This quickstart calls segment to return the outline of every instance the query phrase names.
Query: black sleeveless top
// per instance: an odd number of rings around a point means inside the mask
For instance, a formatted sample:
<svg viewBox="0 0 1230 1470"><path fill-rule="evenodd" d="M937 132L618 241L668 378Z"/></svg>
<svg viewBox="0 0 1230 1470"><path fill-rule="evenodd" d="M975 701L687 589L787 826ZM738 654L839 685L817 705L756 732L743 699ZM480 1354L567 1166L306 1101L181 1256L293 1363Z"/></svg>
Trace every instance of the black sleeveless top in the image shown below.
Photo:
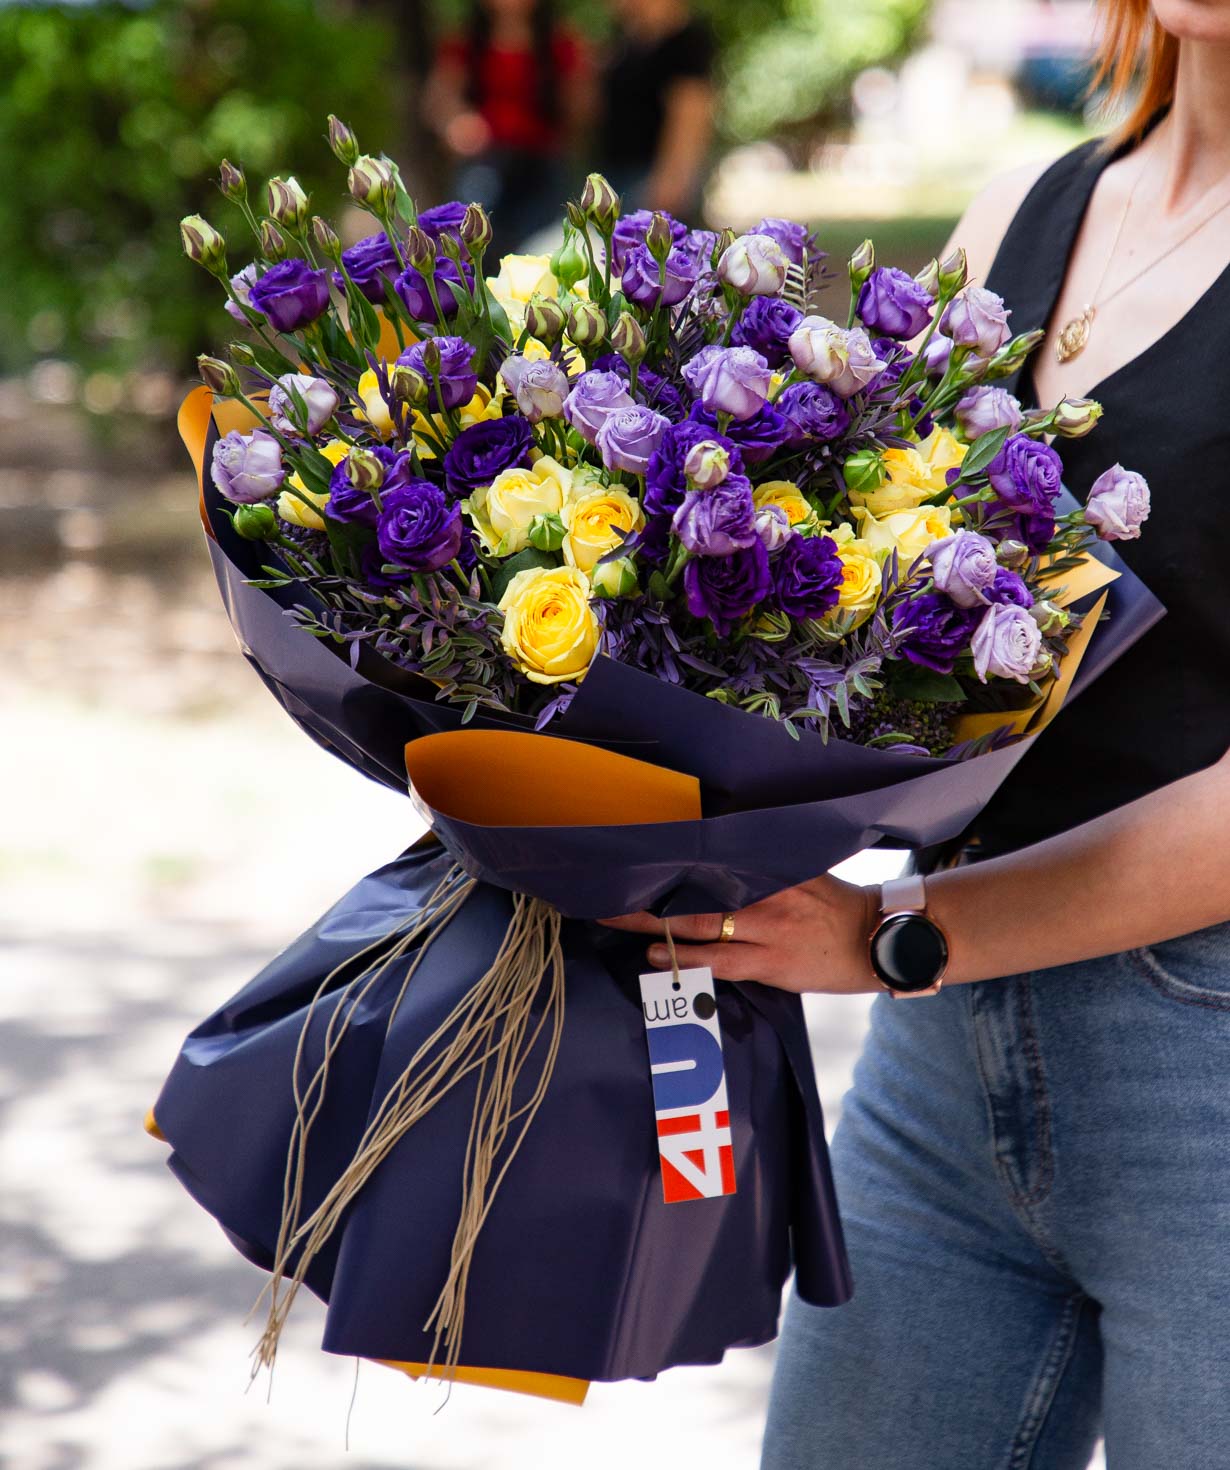
<svg viewBox="0 0 1230 1470"><path fill-rule="evenodd" d="M1143 474L1151 487L1152 511L1139 540L1116 543L1121 557L1165 605L1168 614L1062 712L1027 753L971 829L985 855L1012 850L1090 820L1216 761L1230 747L1230 604L1224 601L1230 572L1230 265L1190 310L1157 341L1089 391L1106 412L1095 430L1083 440L1055 440L1069 488L1083 500L1096 476L1116 461ZM1005 298L1016 333L1048 325L1088 202L1102 170L1121 153L1105 152L1095 141L1059 159L1038 181L1019 208L998 251L986 285ZM1005 386L1032 400L1030 381Z"/></svg>

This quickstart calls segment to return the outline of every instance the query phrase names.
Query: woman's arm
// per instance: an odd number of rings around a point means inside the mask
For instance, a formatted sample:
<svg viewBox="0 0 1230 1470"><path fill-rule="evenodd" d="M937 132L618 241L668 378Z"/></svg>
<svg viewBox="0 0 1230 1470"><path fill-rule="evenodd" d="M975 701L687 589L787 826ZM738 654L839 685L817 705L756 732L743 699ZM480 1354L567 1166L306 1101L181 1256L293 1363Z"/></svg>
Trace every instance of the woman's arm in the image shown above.
<svg viewBox="0 0 1230 1470"><path fill-rule="evenodd" d="M928 912L949 938L950 960L946 983L960 983L1047 968L1155 943L1230 919L1230 750L1217 763L1082 826L1008 856L938 873L927 879ZM878 911L878 892L825 876L775 895L736 914L733 942L715 943L722 916L706 915L671 920L681 966L709 966L719 979L760 981L790 990L848 993L881 989L870 968L866 942ZM646 913L609 921L615 927L661 936L662 921ZM664 944L652 945L648 960L658 968L670 963Z"/></svg>
<svg viewBox="0 0 1230 1470"><path fill-rule="evenodd" d="M675 213L685 210L691 202L709 150L713 132L714 92L711 82L700 78L685 78L675 81L667 95L664 120L656 158L645 189L645 203L648 208Z"/></svg>

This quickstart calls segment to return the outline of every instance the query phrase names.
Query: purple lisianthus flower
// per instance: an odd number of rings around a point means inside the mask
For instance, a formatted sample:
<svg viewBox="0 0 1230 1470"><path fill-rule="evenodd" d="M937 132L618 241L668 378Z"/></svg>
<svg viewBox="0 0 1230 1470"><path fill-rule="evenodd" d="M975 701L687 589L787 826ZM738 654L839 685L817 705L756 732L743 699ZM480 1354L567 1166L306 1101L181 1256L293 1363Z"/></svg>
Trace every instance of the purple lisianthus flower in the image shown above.
<svg viewBox="0 0 1230 1470"><path fill-rule="evenodd" d="M519 413L499 419L484 420L461 431L445 455L444 466L447 486L453 494L463 498L479 487L487 487L503 469L528 464L533 438L529 423Z"/></svg>
<svg viewBox="0 0 1230 1470"><path fill-rule="evenodd" d="M627 382L619 373L590 370L580 375L563 404L563 414L568 423L590 443L595 444L606 419L617 410L632 406L634 401L629 393Z"/></svg>
<svg viewBox="0 0 1230 1470"><path fill-rule="evenodd" d="M711 267L713 252L717 242L716 232L701 228L694 228L689 230L677 248L687 251L696 263L700 271Z"/></svg>
<svg viewBox="0 0 1230 1470"><path fill-rule="evenodd" d="M638 372L636 398L675 422L687 416L679 390L671 382L650 370L642 363ZM616 373L623 378L627 385L630 381L630 370L627 362L616 353L609 353L596 358L593 365L592 371Z"/></svg>
<svg viewBox="0 0 1230 1470"><path fill-rule="evenodd" d="M473 269L467 260L460 265L447 256L438 256L433 273L433 280L440 303L441 312L446 318L455 315L461 301L473 285ZM422 273L413 267L408 267L396 280L395 289L411 317L417 321L435 321L436 314L426 279Z"/></svg>
<svg viewBox="0 0 1230 1470"><path fill-rule="evenodd" d="M433 571L449 563L457 555L462 539L461 507L451 502L439 487L426 480L416 479L381 493L382 504L376 526L378 546L386 561L406 568L408 573Z"/></svg>
<svg viewBox="0 0 1230 1470"><path fill-rule="evenodd" d="M660 305L668 307L676 305L687 297L696 283L699 267L694 257L682 248L673 248L665 260L665 274L646 246L641 244L628 252L622 273L621 284L625 295L636 304L647 309L652 309Z"/></svg>
<svg viewBox="0 0 1230 1470"><path fill-rule="evenodd" d="M402 267L389 236L383 230L360 240L342 252L341 258L345 271L355 286L367 300L375 304L383 303L385 299L386 285L391 286L401 272ZM344 284L344 276L339 272L333 277L340 290Z"/></svg>
<svg viewBox="0 0 1230 1470"><path fill-rule="evenodd" d="M379 515L372 493L354 486L347 473L347 459L335 466L330 479L330 494L324 508L325 515L334 520L365 525L375 529ZM413 474L410 453L384 445L372 445L366 450L379 460L384 470L379 493L383 496L409 483Z"/></svg>
<svg viewBox="0 0 1230 1470"><path fill-rule="evenodd" d="M687 492L673 519L673 531L688 551L699 557L723 557L751 545L757 538L751 483L742 475L728 476L713 490Z"/></svg>
<svg viewBox="0 0 1230 1470"><path fill-rule="evenodd" d="M670 545L671 522L688 491L686 464L689 455L697 445L715 443L726 451L729 459L728 475L742 475L744 466L740 450L729 438L700 423L686 420L669 428L664 434L647 467L643 506L645 525L638 537L639 551L650 564L657 565L664 560Z"/></svg>
<svg viewBox="0 0 1230 1470"><path fill-rule="evenodd" d="M282 433L315 435L329 422L340 404L339 395L326 380L308 374L284 374L271 386L268 402L271 424Z"/></svg>
<svg viewBox="0 0 1230 1470"><path fill-rule="evenodd" d="M448 234L460 239L460 228L468 207L466 203L459 201L450 201L419 211L417 218L417 224L429 237L438 242L443 235Z"/></svg>
<svg viewBox="0 0 1230 1470"><path fill-rule="evenodd" d="M397 359L397 364L409 366L421 375L429 386L427 405L430 411L448 410L469 402L477 390L478 379L474 366L474 349L466 339L456 336L438 336L432 339L440 354L438 393L434 376L423 361L426 342L415 343L401 352Z"/></svg>
<svg viewBox="0 0 1230 1470"><path fill-rule="evenodd" d="M627 406L618 407L607 415L597 436L596 445L606 469L641 475L646 473L650 459L671 423L665 417L642 405L629 402Z"/></svg>
<svg viewBox="0 0 1230 1470"><path fill-rule="evenodd" d="M828 536L808 537L797 535L791 537L772 564L775 603L784 613L795 619L819 619L838 603L843 576L843 565L835 542Z"/></svg>
<svg viewBox="0 0 1230 1470"><path fill-rule="evenodd" d="M1016 510L1031 515L1052 513L1061 487L1062 460L1053 448L1024 434L1016 434L1009 437L987 469L989 482L1002 502Z"/></svg>
<svg viewBox="0 0 1230 1470"><path fill-rule="evenodd" d="M923 352L924 367L928 377L942 378L949 366L953 344L952 339L938 330L932 335Z"/></svg>
<svg viewBox="0 0 1230 1470"><path fill-rule="evenodd" d="M790 429L787 421L774 405L766 403L748 419L730 421L726 427L725 436L730 442L738 446L746 463L752 465L762 464L790 442ZM701 404L694 404L689 417L696 424L717 430L717 416L706 411Z"/></svg>
<svg viewBox="0 0 1230 1470"><path fill-rule="evenodd" d="M1042 512L1020 514L1013 518L1007 530L1001 533L1023 542L1034 554L1041 554L1047 551L1055 534L1056 525L1053 514Z"/></svg>
<svg viewBox="0 0 1230 1470"><path fill-rule="evenodd" d="M801 447L810 441L831 442L841 437L849 427L850 415L845 402L826 385L812 382L793 384L784 389L774 406L785 421L789 446Z"/></svg>
<svg viewBox="0 0 1230 1470"><path fill-rule="evenodd" d="M970 642L983 614L982 608L962 609L945 594L933 592L923 594L899 605L893 613L894 630L900 635L904 634L901 652L909 661L944 674L952 674L957 658L968 650Z"/></svg>
<svg viewBox="0 0 1230 1470"><path fill-rule="evenodd" d="M211 474L214 485L223 496L235 502L249 504L268 499L280 489L286 477L279 444L274 435L263 429L255 429L247 436L234 429L215 442L211 465Z"/></svg>
<svg viewBox="0 0 1230 1470"><path fill-rule="evenodd" d="M753 234L766 236L776 241L790 261L800 266L809 250L815 256L813 236L806 226L795 221L777 217L765 217L754 229Z"/></svg>
<svg viewBox="0 0 1230 1470"><path fill-rule="evenodd" d="M973 608L983 603L999 569L994 544L984 536L968 530L959 530L931 545L928 552L936 588L947 595L961 608Z"/></svg>
<svg viewBox="0 0 1230 1470"><path fill-rule="evenodd" d="M254 310L258 310L250 300L251 289L260 275L259 266L254 262L249 264L230 278L230 285L238 301ZM242 324L248 325L248 318L236 302L228 298L223 309L234 319Z"/></svg>
<svg viewBox="0 0 1230 1470"><path fill-rule="evenodd" d="M280 262L261 275L250 287L250 303L265 315L278 332L293 332L319 318L325 311L329 302L329 285L326 271L313 269L306 260L295 258Z"/></svg>
<svg viewBox="0 0 1230 1470"><path fill-rule="evenodd" d="M931 320L934 303L933 296L914 278L896 267L878 267L872 271L860 290L856 310L859 319L869 328L895 340L908 340L922 332Z"/></svg>
<svg viewBox="0 0 1230 1470"><path fill-rule="evenodd" d="M789 360L788 340L803 318L802 313L797 307L777 296L754 296L740 316L731 333L731 345L748 347L760 354L771 368L779 368Z"/></svg>
<svg viewBox="0 0 1230 1470"><path fill-rule="evenodd" d="M1006 603L1025 608L1031 607L1034 602L1033 596L1024 580L1018 573L1006 568L999 568L992 582L984 591L984 598L989 603Z"/></svg>
<svg viewBox="0 0 1230 1470"><path fill-rule="evenodd" d="M970 387L955 406L955 417L965 438L971 441L983 434L1005 427L1015 431L1021 427L1023 416L1020 403L1015 396L1001 387L989 385Z"/></svg>
<svg viewBox="0 0 1230 1470"><path fill-rule="evenodd" d="M689 610L694 617L710 620L721 637L728 635L740 619L746 615L770 593L772 582L768 554L759 538L754 538L752 544L725 557L696 557L687 562L683 576L685 596Z"/></svg>
<svg viewBox="0 0 1230 1470"><path fill-rule="evenodd" d="M766 403L771 386L772 373L763 356L749 347L723 347L712 345L703 348L683 368L684 379L709 413L727 413L737 420L751 419Z"/></svg>
<svg viewBox="0 0 1230 1470"><path fill-rule="evenodd" d="M640 209L620 218L614 229L612 243L612 267L622 275L629 254L635 247L643 244L652 221L654 212L646 209ZM672 247L677 247L685 241L688 235L687 226L666 213L672 239Z"/></svg>
<svg viewBox="0 0 1230 1470"><path fill-rule="evenodd" d="M1146 480L1137 472L1125 470L1120 464L1116 464L1099 476L1092 485L1085 508L1085 520L1095 528L1100 539L1109 541L1139 539L1141 526L1150 513L1150 491Z"/></svg>
<svg viewBox="0 0 1230 1470"><path fill-rule="evenodd" d="M1007 319L1010 314L1001 297L983 287L968 286L956 295L945 309L940 319L940 328L956 345L972 349L980 357L989 358L1006 342L1011 334Z"/></svg>
<svg viewBox="0 0 1230 1470"><path fill-rule="evenodd" d="M500 369L500 376L513 394L521 413L533 424L545 418L555 418L562 414L564 401L570 391L567 375L558 363L550 359L531 360L522 355L514 354L506 358Z"/></svg>
<svg viewBox="0 0 1230 1470"><path fill-rule="evenodd" d="M768 504L757 510L754 519L755 530L767 552L774 553L787 543L794 535L786 512L780 505Z"/></svg>
<svg viewBox="0 0 1230 1470"><path fill-rule="evenodd" d="M1012 679L1022 683L1027 683L1041 651L1042 636L1038 623L1025 608L1012 603L995 603L986 608L974 633L971 646L977 677L985 683L989 675Z"/></svg>

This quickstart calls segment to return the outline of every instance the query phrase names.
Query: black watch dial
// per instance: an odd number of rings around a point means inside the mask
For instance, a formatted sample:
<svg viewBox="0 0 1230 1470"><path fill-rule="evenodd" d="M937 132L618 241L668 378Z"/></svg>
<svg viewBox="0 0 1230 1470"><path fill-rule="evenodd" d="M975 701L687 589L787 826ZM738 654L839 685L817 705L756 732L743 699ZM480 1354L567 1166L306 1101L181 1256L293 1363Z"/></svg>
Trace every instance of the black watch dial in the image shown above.
<svg viewBox="0 0 1230 1470"><path fill-rule="evenodd" d="M878 978L892 990L910 993L929 989L943 974L948 961L948 946L942 931L924 915L916 913L900 913L887 917L874 934L870 949L872 967Z"/></svg>

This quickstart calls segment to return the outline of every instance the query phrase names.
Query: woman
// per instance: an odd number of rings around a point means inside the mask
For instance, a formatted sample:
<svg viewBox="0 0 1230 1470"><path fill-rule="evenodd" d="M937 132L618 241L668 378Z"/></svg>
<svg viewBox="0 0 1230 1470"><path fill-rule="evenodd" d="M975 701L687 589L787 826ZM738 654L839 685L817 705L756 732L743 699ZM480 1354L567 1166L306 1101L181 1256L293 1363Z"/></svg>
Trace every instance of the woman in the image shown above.
<svg viewBox="0 0 1230 1470"><path fill-rule="evenodd" d="M1122 95L1141 46L1147 71L1142 101L1112 147L1086 145L1039 174L1005 177L974 204L955 234L1025 328L1047 325L1029 396L1094 395L1107 415L1089 440L1061 442L1069 484L1083 493L1097 467L1116 457L1144 471L1154 490L1154 516L1141 539L1119 549L1170 609L1167 617L1053 724L975 827L978 860L927 877L922 902L951 947L944 989L911 1005L882 995L833 1146L856 1292L850 1306L826 1313L793 1299L788 1307L765 1441L764 1470L1084 1470L1101 1431L1110 1470L1191 1470L1230 1465L1230 706L1230 624L1222 600L1230 526L1230 0L1100 0L1108 26L1103 68ZM868 961L879 895L825 877L735 914L676 922L680 963L802 991L881 990ZM651 932L656 921L635 915L618 923Z"/></svg>

